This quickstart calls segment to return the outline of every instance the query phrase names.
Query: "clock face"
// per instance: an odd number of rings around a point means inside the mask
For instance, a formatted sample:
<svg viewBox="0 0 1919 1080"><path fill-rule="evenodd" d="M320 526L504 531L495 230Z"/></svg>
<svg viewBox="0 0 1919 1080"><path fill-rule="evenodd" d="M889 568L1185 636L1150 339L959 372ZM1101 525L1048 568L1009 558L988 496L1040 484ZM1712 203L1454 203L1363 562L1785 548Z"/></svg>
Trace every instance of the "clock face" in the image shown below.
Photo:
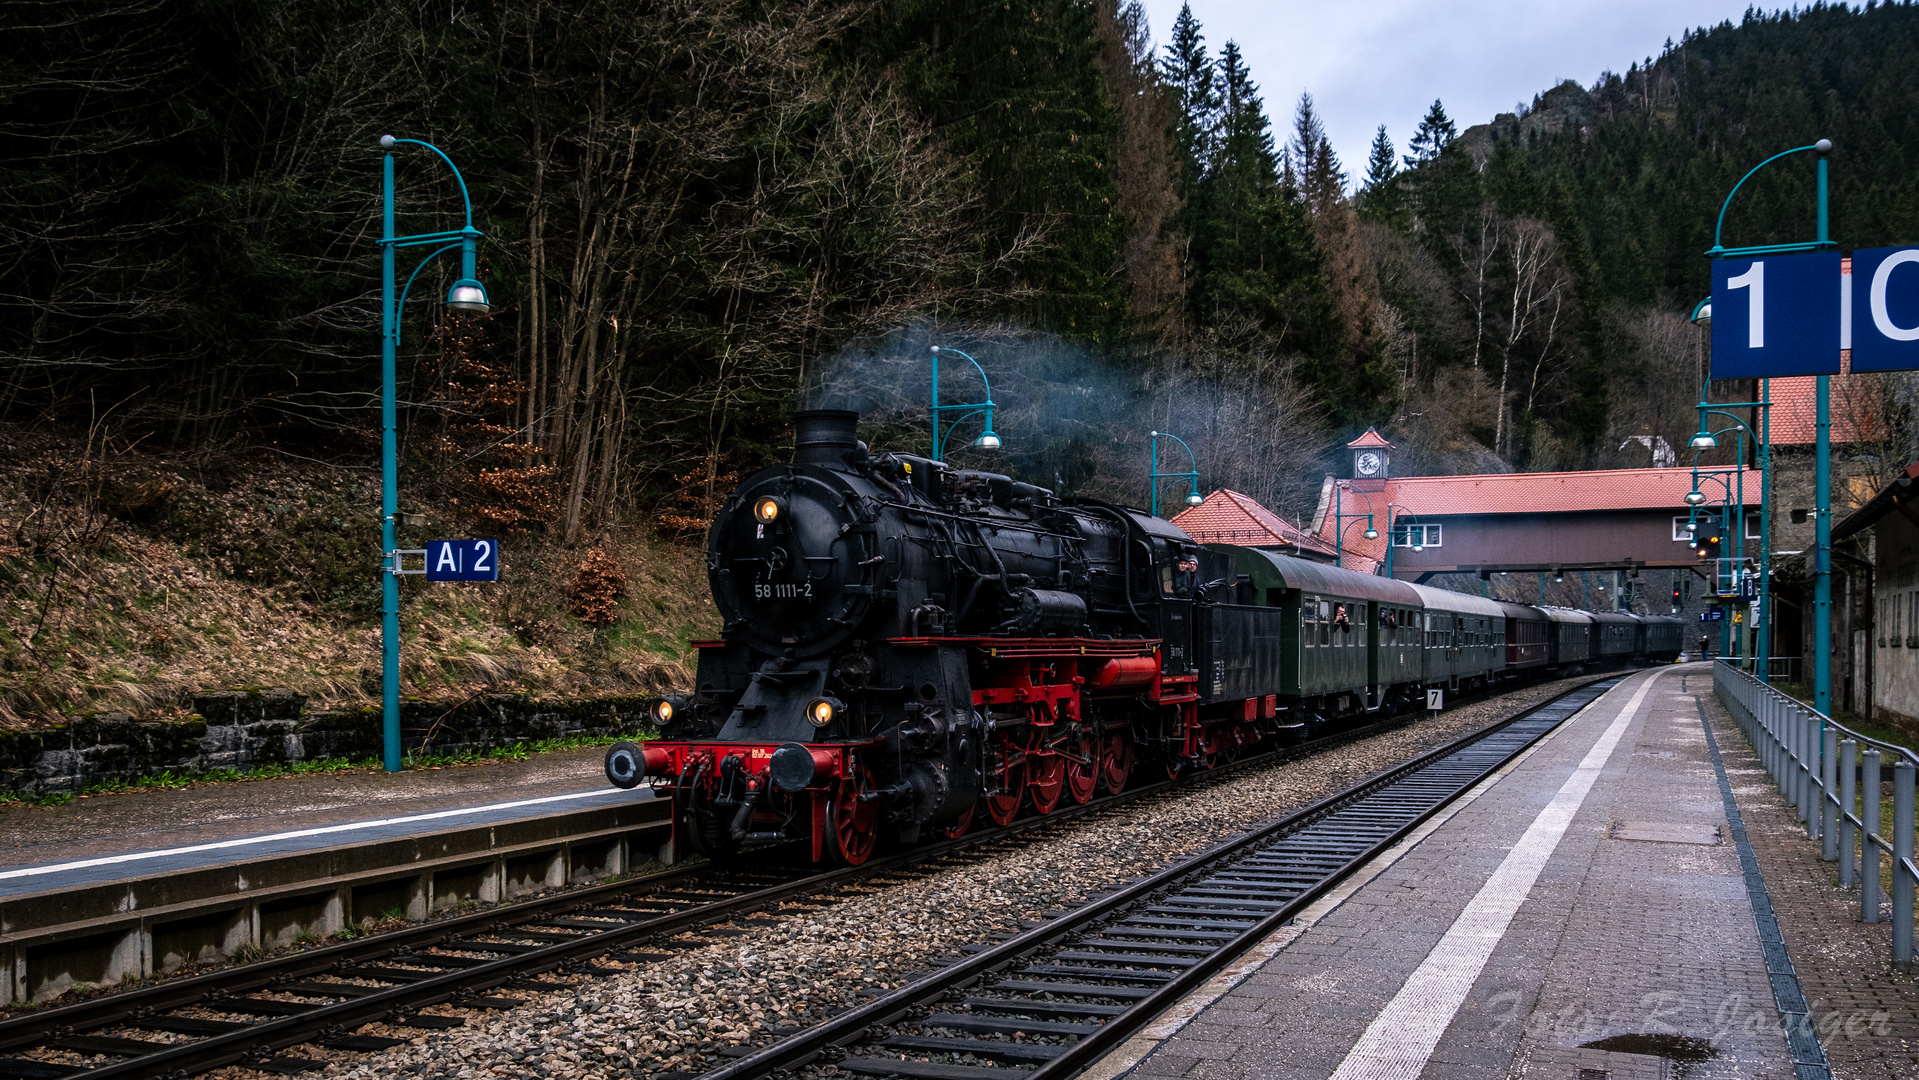
<svg viewBox="0 0 1919 1080"><path fill-rule="evenodd" d="M1366 451L1356 455L1355 464L1357 473L1362 476L1373 476L1379 473L1383 462L1380 454L1373 451Z"/></svg>

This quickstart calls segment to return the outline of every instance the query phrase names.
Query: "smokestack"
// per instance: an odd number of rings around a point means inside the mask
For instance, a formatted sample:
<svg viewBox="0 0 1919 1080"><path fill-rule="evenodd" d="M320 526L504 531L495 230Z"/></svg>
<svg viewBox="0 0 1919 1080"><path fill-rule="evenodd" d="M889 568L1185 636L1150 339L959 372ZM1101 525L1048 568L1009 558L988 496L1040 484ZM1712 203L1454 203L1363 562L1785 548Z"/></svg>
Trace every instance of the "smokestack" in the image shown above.
<svg viewBox="0 0 1919 1080"><path fill-rule="evenodd" d="M795 414L795 443L794 462L841 468L846 466L845 454L858 449L857 426L859 414L851 410L802 410Z"/></svg>

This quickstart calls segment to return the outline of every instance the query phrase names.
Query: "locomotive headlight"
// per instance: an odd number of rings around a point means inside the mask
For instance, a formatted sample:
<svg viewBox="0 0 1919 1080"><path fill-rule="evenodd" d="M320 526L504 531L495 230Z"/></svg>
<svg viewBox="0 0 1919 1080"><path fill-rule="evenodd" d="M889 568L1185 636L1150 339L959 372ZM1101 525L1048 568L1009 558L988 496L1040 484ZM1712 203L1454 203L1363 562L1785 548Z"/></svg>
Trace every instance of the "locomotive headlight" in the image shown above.
<svg viewBox="0 0 1919 1080"><path fill-rule="evenodd" d="M833 721L844 706L835 699L827 697L813 699L806 707L806 718L816 727L824 727Z"/></svg>
<svg viewBox="0 0 1919 1080"><path fill-rule="evenodd" d="M764 496L756 501L754 505L754 516L761 524L771 524L782 518L786 509L783 500L773 496Z"/></svg>
<svg viewBox="0 0 1919 1080"><path fill-rule="evenodd" d="M670 700L662 699L654 704L652 711L654 720L659 724L664 725L672 720L676 712L674 704Z"/></svg>

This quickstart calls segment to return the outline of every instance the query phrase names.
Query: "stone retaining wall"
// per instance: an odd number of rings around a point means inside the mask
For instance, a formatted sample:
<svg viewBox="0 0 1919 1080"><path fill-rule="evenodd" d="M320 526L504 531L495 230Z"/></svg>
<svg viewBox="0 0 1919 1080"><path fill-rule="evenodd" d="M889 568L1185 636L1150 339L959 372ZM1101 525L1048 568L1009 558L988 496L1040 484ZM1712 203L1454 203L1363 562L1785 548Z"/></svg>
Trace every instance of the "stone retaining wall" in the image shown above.
<svg viewBox="0 0 1919 1080"><path fill-rule="evenodd" d="M171 771L190 774L334 758L359 761L382 755L382 713L377 708L309 712L304 696L288 689L203 693L194 698L195 715L179 720L139 720L120 713L93 714L46 730L0 731L0 792L27 798L77 792L102 782L130 782ZM407 755L485 752L543 739L634 735L649 727L650 696L622 695L583 699L543 700L517 695L486 695L459 702L402 701L402 746Z"/></svg>

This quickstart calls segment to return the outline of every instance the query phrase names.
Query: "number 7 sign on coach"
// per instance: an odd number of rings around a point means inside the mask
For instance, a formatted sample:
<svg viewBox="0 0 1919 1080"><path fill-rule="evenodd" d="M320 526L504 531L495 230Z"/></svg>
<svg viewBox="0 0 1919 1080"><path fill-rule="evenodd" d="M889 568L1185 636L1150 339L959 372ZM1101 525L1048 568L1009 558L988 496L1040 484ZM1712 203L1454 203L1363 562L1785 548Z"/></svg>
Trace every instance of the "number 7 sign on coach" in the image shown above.
<svg viewBox="0 0 1919 1080"><path fill-rule="evenodd" d="M1841 255L1834 251L1802 254L1720 259L1713 262L1712 375L1714 379L1839 374L1842 309Z"/></svg>

